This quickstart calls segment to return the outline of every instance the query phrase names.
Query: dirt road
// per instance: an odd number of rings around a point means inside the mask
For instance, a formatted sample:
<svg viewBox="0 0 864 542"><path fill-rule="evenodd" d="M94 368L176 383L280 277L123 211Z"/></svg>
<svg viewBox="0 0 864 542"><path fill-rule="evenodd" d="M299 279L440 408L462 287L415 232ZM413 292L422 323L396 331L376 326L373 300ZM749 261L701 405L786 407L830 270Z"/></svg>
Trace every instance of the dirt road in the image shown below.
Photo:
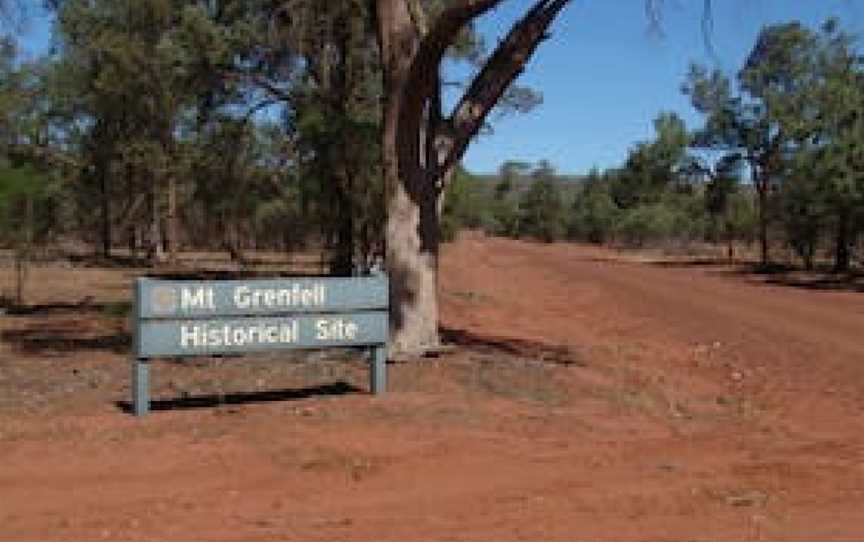
<svg viewBox="0 0 864 542"><path fill-rule="evenodd" d="M864 538L864 298L861 293L816 291L771 285L720 266L693 267L635 263L600 249L468 237L446 248L442 266L442 315L446 338L457 346L437 359L391 365L392 393L380 399L353 392L365 386L363 366L355 360L321 360L319 372L283 369L310 366L273 360L157 365L157 392L168 408L142 421L129 418L114 405L129 394L123 347L99 348L99 333L115 338L123 322L101 315L52 314L6 318L0 366L0 393L17 399L0 403L0 541L64 541L499 540L738 542L742 541L861 542ZM33 342L34 329L45 330L87 346L83 352L66 351L49 341ZM127 278L121 277L93 294L97 301L123 298ZM235 400L224 404L183 400L216 389Z"/></svg>

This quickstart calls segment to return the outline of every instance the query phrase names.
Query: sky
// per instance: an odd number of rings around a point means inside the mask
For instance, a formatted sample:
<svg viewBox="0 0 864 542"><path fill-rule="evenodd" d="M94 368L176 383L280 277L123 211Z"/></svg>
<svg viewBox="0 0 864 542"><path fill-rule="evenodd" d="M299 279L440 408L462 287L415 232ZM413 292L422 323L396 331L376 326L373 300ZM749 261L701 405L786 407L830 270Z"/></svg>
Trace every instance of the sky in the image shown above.
<svg viewBox="0 0 864 542"><path fill-rule="evenodd" d="M505 160L539 161L546 158L562 173L581 174L595 166L601 169L621 165L633 144L653 137L653 120L662 109L676 112L694 129L702 122L680 90L691 60L734 73L743 63L763 25L798 20L814 28L830 17L836 17L847 31L864 35L864 0L714 0L713 5L714 30L711 38L716 59L712 57L704 42L701 24L703 0L665 0L661 36L652 33L645 12L645 0L575 0L556 22L551 39L543 43L519 82L542 92L545 102L530 114L508 117L493 124L493 135L483 137L470 147L464 163L472 173L494 173ZM478 26L491 48L529 2L525 0L508 0L501 9L483 19Z"/></svg>
<svg viewBox="0 0 864 542"><path fill-rule="evenodd" d="M546 159L562 174L582 174L594 167L601 169L621 165L633 144L653 137L653 120L662 111L675 111L694 129L701 121L680 91L689 64L693 61L733 73L741 66L763 25L799 20L812 28L834 16L845 30L864 36L864 0L714 0L713 9L712 55L706 45L701 27L703 0L664 0L662 35L650 31L644 0L574 0L553 26L551 38L542 44L519 82L543 93L543 104L528 114L496 119L490 135L483 135L471 145L464 161L469 172L492 173L506 160L536 162ZM491 48L531 2L527 0L505 0L501 7L479 21L478 28ZM31 56L47 50L50 33L48 20L35 15L23 32L22 47ZM459 74L464 70L450 69L450 73Z"/></svg>

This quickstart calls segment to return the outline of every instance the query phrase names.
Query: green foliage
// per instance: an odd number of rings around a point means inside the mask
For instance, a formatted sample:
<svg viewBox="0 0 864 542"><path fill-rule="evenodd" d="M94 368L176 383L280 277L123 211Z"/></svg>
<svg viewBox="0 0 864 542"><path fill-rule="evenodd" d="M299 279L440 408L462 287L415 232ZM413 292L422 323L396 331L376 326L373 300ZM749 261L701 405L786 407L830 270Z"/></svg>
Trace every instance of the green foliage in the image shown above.
<svg viewBox="0 0 864 542"><path fill-rule="evenodd" d="M568 237L575 239L601 244L611 240L614 235L615 226L619 220L621 212L610 193L610 183L596 170L592 170L583 184L582 188L574 199Z"/></svg>
<svg viewBox="0 0 864 542"><path fill-rule="evenodd" d="M706 116L704 127L695 134L694 145L719 151L746 161L759 202L759 228L763 251L763 263L767 263L769 223L779 217L789 242L808 267L812 265L818 243L830 229L835 235L835 269L848 268L852 246L860 228L859 216L862 203L860 188L862 147L864 99L864 67L853 38L839 30L835 21L829 21L819 30L810 30L797 21L764 27L737 78L737 94L726 76L694 65L684 87L695 108Z"/></svg>
<svg viewBox="0 0 864 542"><path fill-rule="evenodd" d="M565 211L565 204L559 187L554 178L554 171L548 162L541 162L532 173L532 182L529 188L523 192L519 200L520 221L518 230L520 235L531 237L547 242L551 242L561 239L566 232Z"/></svg>
<svg viewBox="0 0 864 542"><path fill-rule="evenodd" d="M611 195L618 207L626 209L645 204L657 202L668 187L676 183L686 155L689 138L684 121L673 113L663 112L654 120L655 136L654 140L637 144L631 151L624 166L619 171L611 187Z"/></svg>
<svg viewBox="0 0 864 542"><path fill-rule="evenodd" d="M615 235L618 240L629 246L642 247L648 240L667 239L672 235L675 218L670 210L664 204L656 203L640 206L624 211L615 226Z"/></svg>
<svg viewBox="0 0 864 542"><path fill-rule="evenodd" d="M368 266L382 250L385 216L380 143L383 88L372 4L353 0L274 2L263 0L67 0L56 3L55 54L36 62L22 62L11 39L0 40L0 233L6 245L26 234L35 242L60 228L90 242L102 235L158 237L165 230L173 203L184 241L200 247L275 247L291 249L310 243L333 250L333 269L345 272ZM482 228L493 234L553 241L561 238L638 246L696 241L724 242L749 241L763 233L790 244L809 267L825 252L835 257L838 270L847 265L864 225L864 72L856 41L831 21L818 30L793 22L764 27L744 64L734 75L692 65L683 89L705 122L691 133L675 113L658 113L652 138L635 144L620 167L574 179L557 176L549 163L506 162L493 180L457 169L443 196L442 237L452 239L461 228ZM478 34L469 26L448 51L451 59L480 65L487 52ZM510 87L498 110L525 111L540 103L540 96L526 88ZM422 0L431 21L446 2Z"/></svg>
<svg viewBox="0 0 864 542"><path fill-rule="evenodd" d="M0 166L0 242L8 246L19 247L40 242L47 238L55 225L52 212L54 192L50 177L30 165L22 165L14 166L7 163Z"/></svg>
<svg viewBox="0 0 864 542"><path fill-rule="evenodd" d="M454 240L459 231L463 229L475 229L488 225L491 219L490 214L489 202L477 180L470 175L467 171L460 167L456 171L444 194L444 202L441 220L441 237L444 242Z"/></svg>

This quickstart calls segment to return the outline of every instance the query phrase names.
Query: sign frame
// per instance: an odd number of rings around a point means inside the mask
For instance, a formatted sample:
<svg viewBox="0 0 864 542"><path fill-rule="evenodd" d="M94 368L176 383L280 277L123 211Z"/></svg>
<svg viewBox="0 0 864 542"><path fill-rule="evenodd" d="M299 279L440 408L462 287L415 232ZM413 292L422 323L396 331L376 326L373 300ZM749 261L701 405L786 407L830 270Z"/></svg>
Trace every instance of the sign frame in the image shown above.
<svg viewBox="0 0 864 542"><path fill-rule="evenodd" d="M147 277L135 278L132 319L133 336L131 370L132 413L139 418L150 412L150 363L153 358L205 356L302 349L321 349L335 347L357 347L369 349L369 386L371 394L382 395L386 390L386 366L389 332L389 278L381 272L366 276L344 277L290 277L273 279L199 280L169 280ZM188 351L184 350L188 343L194 343Z"/></svg>

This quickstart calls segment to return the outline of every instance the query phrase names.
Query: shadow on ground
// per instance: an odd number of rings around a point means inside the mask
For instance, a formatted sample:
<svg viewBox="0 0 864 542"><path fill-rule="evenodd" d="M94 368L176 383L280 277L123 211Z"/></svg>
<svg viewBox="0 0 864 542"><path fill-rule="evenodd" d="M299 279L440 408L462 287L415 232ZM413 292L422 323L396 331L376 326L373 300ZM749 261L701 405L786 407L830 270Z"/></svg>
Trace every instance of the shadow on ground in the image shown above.
<svg viewBox="0 0 864 542"><path fill-rule="evenodd" d="M215 408L222 406L233 406L295 401L317 397L341 396L364 393L362 389L345 382L341 381L335 383L303 388L250 392L242 392L193 396L185 396L173 398L150 400L150 411L168 411ZM118 401L114 403L117 408L127 413L133 413L133 407L131 401Z"/></svg>
<svg viewBox="0 0 864 542"><path fill-rule="evenodd" d="M690 258L692 259L678 260L665 260L653 261L647 262L651 265L663 268L681 268L704 267L717 267L735 265L727 260L712 258Z"/></svg>
<svg viewBox="0 0 864 542"><path fill-rule="evenodd" d="M712 267L725 269L712 271L712 273L722 276L743 278L754 284L763 284L818 291L841 291L857 293L864 293L864 271L859 271L840 273L832 272L830 268L822 268L811 271L805 271L789 265L781 264L771 264L766 266L752 263L734 265L722 260L706 259L698 259L682 261L662 261L652 262L651 265L664 268L708 268Z"/></svg>
<svg viewBox="0 0 864 542"><path fill-rule="evenodd" d="M488 336L478 334L465 330L445 327L440 330L442 342L447 345L452 345L486 353L493 353L526 358L538 361L566 366L585 366L586 362L581 354L571 348L520 339Z"/></svg>
<svg viewBox="0 0 864 542"><path fill-rule="evenodd" d="M5 313L11 316L35 316L57 314L99 314L109 316L126 316L131 312L132 302L94 303L88 298L80 302L74 303L50 303L27 305L12 305L5 307Z"/></svg>
<svg viewBox="0 0 864 542"><path fill-rule="evenodd" d="M117 353L128 353L132 341L129 333L121 332L103 335L88 336L73 329L58 327L33 327L35 328L6 330L0 332L0 341L10 346L17 351L27 353L42 353L47 352L72 354L84 350L99 350Z"/></svg>
<svg viewBox="0 0 864 542"><path fill-rule="evenodd" d="M838 291L858 293L864 293L864 272L834 273L828 270L808 271L803 271L783 266L764 267L755 265L735 267L722 273L729 276L743 277L751 282L815 291Z"/></svg>

